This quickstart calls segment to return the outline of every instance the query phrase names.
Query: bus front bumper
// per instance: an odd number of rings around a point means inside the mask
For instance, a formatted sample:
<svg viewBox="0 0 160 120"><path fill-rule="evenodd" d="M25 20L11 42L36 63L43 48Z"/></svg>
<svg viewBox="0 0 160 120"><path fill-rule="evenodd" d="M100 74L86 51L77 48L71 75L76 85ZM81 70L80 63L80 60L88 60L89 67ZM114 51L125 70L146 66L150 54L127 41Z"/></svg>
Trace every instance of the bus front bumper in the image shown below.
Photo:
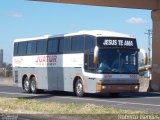
<svg viewBox="0 0 160 120"><path fill-rule="evenodd" d="M105 93L106 92L113 93L128 92L138 92L139 90L139 83L135 84L103 84L97 83L96 86L96 92L99 93Z"/></svg>

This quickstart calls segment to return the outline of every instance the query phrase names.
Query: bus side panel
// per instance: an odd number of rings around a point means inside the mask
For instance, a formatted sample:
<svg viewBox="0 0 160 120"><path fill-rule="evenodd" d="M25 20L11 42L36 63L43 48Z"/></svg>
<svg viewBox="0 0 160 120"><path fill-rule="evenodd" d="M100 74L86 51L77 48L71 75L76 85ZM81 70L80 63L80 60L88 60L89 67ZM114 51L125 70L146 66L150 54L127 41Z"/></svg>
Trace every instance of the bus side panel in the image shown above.
<svg viewBox="0 0 160 120"><path fill-rule="evenodd" d="M14 67L13 70L13 74L14 78L13 76L14 82L14 84L19 87L22 87L22 76L20 72L19 71L20 68Z"/></svg>
<svg viewBox="0 0 160 120"><path fill-rule="evenodd" d="M66 67L62 68L63 67L60 67L56 68L49 68L48 75L49 75L48 78L49 76L48 81L48 86L49 90L53 90L68 91L73 92L73 82L75 77L78 76L82 77L83 78L82 72L81 68Z"/></svg>
<svg viewBox="0 0 160 120"><path fill-rule="evenodd" d="M64 70L64 91L69 91L73 92L73 86L74 88L73 84L74 80L77 76L81 77L81 79L83 79L82 68L78 67L76 68L72 67L74 68L65 67Z"/></svg>
<svg viewBox="0 0 160 120"><path fill-rule="evenodd" d="M48 80L48 90L58 90L58 69L60 68L54 67L49 67L47 68Z"/></svg>
<svg viewBox="0 0 160 120"><path fill-rule="evenodd" d="M97 79L95 78L85 76L84 78L86 82L87 88L86 92L89 93L96 93L96 85Z"/></svg>
<svg viewBox="0 0 160 120"><path fill-rule="evenodd" d="M82 77L82 72L81 68L77 68L65 67L64 68L60 67L57 68L55 67L51 68L48 68L48 88L49 90L53 90L68 91L73 92L73 82L75 77L78 76Z"/></svg>
<svg viewBox="0 0 160 120"><path fill-rule="evenodd" d="M58 68L57 72L58 71L57 75L58 75L57 79L58 77L58 82L57 86L58 88L57 89L61 91L64 91L64 83L65 79L64 78L64 72L65 74L64 69L63 67L58 67ZM68 82L69 82L69 81L68 80Z"/></svg>
<svg viewBox="0 0 160 120"><path fill-rule="evenodd" d="M14 71L13 73L15 77L14 78L15 84L19 86L20 87L22 87L22 79L24 75L27 75L29 79L31 75L34 75L36 79L37 87L39 89L48 89L48 83L47 78L48 80L47 75L47 69L42 67L32 68L22 68L16 67L12 70Z"/></svg>
<svg viewBox="0 0 160 120"><path fill-rule="evenodd" d="M40 89L48 89L48 79L47 72L47 68L43 67L38 67L36 68L31 72L35 74L37 82L37 88Z"/></svg>

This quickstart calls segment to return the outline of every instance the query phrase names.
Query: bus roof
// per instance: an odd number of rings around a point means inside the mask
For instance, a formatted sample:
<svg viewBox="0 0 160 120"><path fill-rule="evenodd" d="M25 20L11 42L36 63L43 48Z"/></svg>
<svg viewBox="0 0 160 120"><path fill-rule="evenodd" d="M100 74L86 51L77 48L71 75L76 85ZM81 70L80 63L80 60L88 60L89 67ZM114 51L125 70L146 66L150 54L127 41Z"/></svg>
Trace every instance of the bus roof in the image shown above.
<svg viewBox="0 0 160 120"><path fill-rule="evenodd" d="M80 31L73 33L66 34L63 36L67 36L80 35L87 34L88 35L92 35L96 37L123 37L132 38L136 38L125 34L124 34L116 32L109 31L103 30L83 30L85 31Z"/></svg>
<svg viewBox="0 0 160 120"><path fill-rule="evenodd" d="M80 31L72 33L64 34L56 35L50 36L52 35L46 35L38 37L28 38L15 39L14 42L27 41L35 40L44 39L57 37L61 37L66 36L67 38L67 36L82 35L91 35L97 37L119 37L132 38L136 38L125 34L124 34L116 32L109 31L103 30L82 30L84 31Z"/></svg>
<svg viewBox="0 0 160 120"><path fill-rule="evenodd" d="M15 39L14 42L29 41L33 40L46 39L48 38L52 35L45 35L43 36L35 37L29 38L25 38Z"/></svg>

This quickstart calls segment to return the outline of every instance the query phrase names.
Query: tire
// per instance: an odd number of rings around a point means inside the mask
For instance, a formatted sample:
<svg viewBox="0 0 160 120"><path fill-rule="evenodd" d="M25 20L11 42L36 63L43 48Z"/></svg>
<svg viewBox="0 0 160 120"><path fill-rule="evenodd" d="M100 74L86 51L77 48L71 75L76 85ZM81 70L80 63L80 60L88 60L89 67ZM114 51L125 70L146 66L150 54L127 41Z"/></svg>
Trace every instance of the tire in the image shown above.
<svg viewBox="0 0 160 120"><path fill-rule="evenodd" d="M78 97L83 97L84 95L83 86L82 81L83 80L79 79L76 81L75 88L75 92Z"/></svg>
<svg viewBox="0 0 160 120"><path fill-rule="evenodd" d="M30 79L29 81L28 77L26 77L23 83L23 89L24 89L26 93L31 93L31 88Z"/></svg>
<svg viewBox="0 0 160 120"><path fill-rule="evenodd" d="M31 92L35 94L38 93L38 89L37 89L35 77L32 77L31 82Z"/></svg>

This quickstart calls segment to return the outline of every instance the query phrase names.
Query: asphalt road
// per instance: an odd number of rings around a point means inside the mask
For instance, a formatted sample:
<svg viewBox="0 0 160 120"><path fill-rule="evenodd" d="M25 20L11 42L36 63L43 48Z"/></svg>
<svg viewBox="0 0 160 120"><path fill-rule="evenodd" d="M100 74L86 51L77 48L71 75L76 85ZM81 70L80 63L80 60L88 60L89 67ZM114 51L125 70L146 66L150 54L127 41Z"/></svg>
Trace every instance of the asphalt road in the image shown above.
<svg viewBox="0 0 160 120"><path fill-rule="evenodd" d="M99 105L109 106L117 108L128 109L137 110L148 111L156 113L160 113L160 93L130 93L120 94L120 96L115 98L109 96L109 94L87 94L87 96L80 98L73 95L75 94L72 93L64 92L46 91L40 94L30 94L24 93L24 91L20 88L13 86L6 86L0 85L0 96L11 97L21 98L36 99L48 101L53 101L69 103L90 103L94 104Z"/></svg>

